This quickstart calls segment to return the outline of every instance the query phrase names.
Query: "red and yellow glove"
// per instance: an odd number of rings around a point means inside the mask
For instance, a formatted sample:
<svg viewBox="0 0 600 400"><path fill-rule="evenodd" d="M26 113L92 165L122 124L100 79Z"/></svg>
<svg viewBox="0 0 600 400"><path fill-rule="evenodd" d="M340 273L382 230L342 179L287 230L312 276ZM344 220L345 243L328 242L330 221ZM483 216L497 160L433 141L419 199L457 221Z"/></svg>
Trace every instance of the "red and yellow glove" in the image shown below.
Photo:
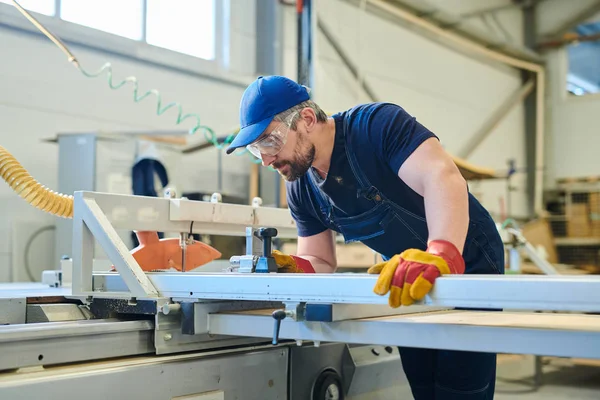
<svg viewBox="0 0 600 400"><path fill-rule="evenodd" d="M390 293L388 302L391 307L396 308L401 305L408 306L425 297L432 288L435 281L439 276L447 274L463 274L465 270L464 260L460 252L452 243L442 240L433 240L429 245L426 251L415 249L410 249L396 255L386 262L381 262L369 268L368 273L380 275L374 288L374 292L379 295Z"/></svg>
<svg viewBox="0 0 600 400"><path fill-rule="evenodd" d="M278 266L278 273L316 273L311 263L307 260L297 256L284 254L277 250L272 251L272 256L275 260Z"/></svg>

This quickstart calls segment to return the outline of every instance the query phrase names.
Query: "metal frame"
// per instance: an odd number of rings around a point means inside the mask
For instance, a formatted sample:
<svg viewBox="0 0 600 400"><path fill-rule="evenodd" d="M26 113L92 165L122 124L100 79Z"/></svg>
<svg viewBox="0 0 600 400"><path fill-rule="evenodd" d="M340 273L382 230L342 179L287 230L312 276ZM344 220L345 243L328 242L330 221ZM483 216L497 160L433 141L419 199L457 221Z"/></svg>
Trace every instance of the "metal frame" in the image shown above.
<svg viewBox="0 0 600 400"><path fill-rule="evenodd" d="M222 335L238 337L243 344L250 338L274 337L273 325L280 327L278 338L283 339L390 345L457 350L480 351L600 358L600 316L576 314L583 312L600 313L600 276L526 275L453 275L440 277L430 294L413 306L390 309L387 296L376 295L372 290L379 276L367 274L297 274L172 272L144 273L123 244L115 229L131 229L173 232L211 233L244 235L247 227L275 226L289 237L295 237L295 227L288 210L258 206L258 201L252 206L221 204L216 196L209 202L84 192L75 193L75 209L73 277L73 295L100 298L135 298L133 304L144 299L154 300L158 327L156 347L162 353L202 347L204 338L216 338ZM92 272L91 248L94 238L100 242L119 273ZM285 320L275 320L274 312L279 305L285 309ZM179 321L180 316L169 314L171 308L182 317L191 330L188 334ZM564 314L544 313L539 311L568 312ZM520 310L526 312L510 312L501 310ZM458 311L453 308L464 308L470 311Z"/></svg>
<svg viewBox="0 0 600 400"><path fill-rule="evenodd" d="M108 319L91 321L53 322L8 325L0 329L0 370L46 365L50 365L144 354L151 354L155 352L153 347L154 325L151 321L120 321Z"/></svg>
<svg viewBox="0 0 600 400"><path fill-rule="evenodd" d="M378 276L366 274L297 274L187 273L147 273L148 278L163 296L184 301L201 300L262 301L290 303L340 304L370 304L387 306L389 297L377 295L372 291ZM600 312L600 277L550 275L546 276L528 275L515 276L507 275L465 275L439 277L432 291L424 300L415 304L432 307L487 309L586 312ZM111 273L96 273L94 277L94 291L99 294L101 290L113 291L124 290L123 280Z"/></svg>
<svg viewBox="0 0 600 400"><path fill-rule="evenodd" d="M97 296L119 298L135 297L156 299L162 297L160 293L137 263L117 233L118 229L232 235L244 235L246 227L257 227L264 226L275 227L278 231L278 237L296 237L296 227L289 210L259 206L259 201L250 206L219 203L219 196L214 196L211 202L100 193L81 191L74 194L73 239L73 272L72 295L77 296ZM128 292L99 293L93 290L93 275L92 266L94 239L100 244L129 288Z"/></svg>
<svg viewBox="0 0 600 400"><path fill-rule="evenodd" d="M179 272L157 273L144 273L116 233L116 229L131 229L156 231L243 235L248 227L268 226L277 228L286 237L296 237L295 224L287 209L259 207L257 202L252 206L223 204L215 200L211 202L85 192L76 192L74 205L73 296L165 299L271 301L294 303L310 302L324 304L387 304L387 296L378 296L372 292L378 276L365 274L268 274ZM420 304L437 307L459 307L493 309L515 309L557 311L600 312L600 277L578 276L530 276L465 275L441 277L430 294ZM94 238L100 242L119 274L92 272L91 250Z"/></svg>
<svg viewBox="0 0 600 400"><path fill-rule="evenodd" d="M354 319L331 323L282 321L278 338L300 341L325 342L338 342L350 344L365 344L468 351L587 358L600 359L600 318L592 316L548 314L452 311L448 312L417 314L369 319ZM268 315L230 314L213 314L208 317L211 334L236 335L242 334L267 338L272 336L272 317Z"/></svg>

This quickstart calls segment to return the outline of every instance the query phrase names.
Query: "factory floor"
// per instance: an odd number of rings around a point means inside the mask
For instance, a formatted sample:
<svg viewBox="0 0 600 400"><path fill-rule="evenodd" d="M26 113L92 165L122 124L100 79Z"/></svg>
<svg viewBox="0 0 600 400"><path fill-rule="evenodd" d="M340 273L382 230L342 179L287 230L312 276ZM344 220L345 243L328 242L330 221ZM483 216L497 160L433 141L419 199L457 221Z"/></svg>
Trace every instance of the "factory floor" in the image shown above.
<svg viewBox="0 0 600 400"><path fill-rule="evenodd" d="M534 357L510 356L505 356L499 359L495 400L510 400L514 399L533 400L561 400L565 399L574 400L600 399L600 363L586 360L578 360L551 358L544 359L539 388L535 389L532 378L534 373Z"/></svg>

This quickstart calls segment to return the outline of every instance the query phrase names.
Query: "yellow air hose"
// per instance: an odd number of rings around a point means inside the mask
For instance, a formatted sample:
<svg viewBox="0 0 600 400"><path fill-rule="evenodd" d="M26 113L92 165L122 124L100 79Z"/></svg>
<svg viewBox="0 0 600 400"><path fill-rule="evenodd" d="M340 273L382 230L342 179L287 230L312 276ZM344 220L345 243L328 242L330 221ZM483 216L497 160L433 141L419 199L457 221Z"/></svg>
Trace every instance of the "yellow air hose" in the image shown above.
<svg viewBox="0 0 600 400"><path fill-rule="evenodd" d="M57 193L45 187L35 180L27 171L4 147L0 146L0 175L17 194L34 207L59 217L69 218L73 218L73 196Z"/></svg>

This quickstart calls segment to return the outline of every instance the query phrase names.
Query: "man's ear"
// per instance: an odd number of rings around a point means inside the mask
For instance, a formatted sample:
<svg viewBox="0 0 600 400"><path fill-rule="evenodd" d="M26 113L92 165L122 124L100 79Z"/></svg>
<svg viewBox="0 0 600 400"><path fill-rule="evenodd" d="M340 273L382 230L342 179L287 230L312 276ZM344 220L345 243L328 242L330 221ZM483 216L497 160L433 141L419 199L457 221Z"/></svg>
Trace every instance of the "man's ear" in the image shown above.
<svg viewBox="0 0 600 400"><path fill-rule="evenodd" d="M302 110L300 114L301 114L301 117L305 124L307 132L310 133L316 127L317 121L316 113L311 108L307 107Z"/></svg>

